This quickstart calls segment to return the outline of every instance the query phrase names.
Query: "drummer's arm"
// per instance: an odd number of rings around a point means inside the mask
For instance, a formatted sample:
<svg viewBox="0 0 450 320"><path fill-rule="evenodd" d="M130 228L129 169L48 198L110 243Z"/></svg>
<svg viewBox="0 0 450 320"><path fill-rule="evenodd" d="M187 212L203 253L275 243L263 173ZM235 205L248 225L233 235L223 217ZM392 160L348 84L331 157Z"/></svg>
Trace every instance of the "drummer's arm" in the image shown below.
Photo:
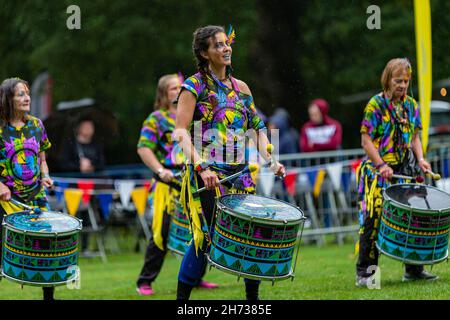
<svg viewBox="0 0 450 320"><path fill-rule="evenodd" d="M425 172L428 170L431 170L431 165L424 159L422 145L419 134L418 132L413 135L413 137L411 143L412 150L415 155L418 162L420 168Z"/></svg>
<svg viewBox="0 0 450 320"><path fill-rule="evenodd" d="M184 153L187 159L191 160L191 163L195 163L201 160L201 158L191 141L191 138L188 130L193 118L196 102L195 96L187 90L183 90L180 95L178 101L176 118L175 125L175 129L173 133L173 139L178 142Z"/></svg>
<svg viewBox="0 0 450 320"><path fill-rule="evenodd" d="M367 155L372 162L374 166L378 169L382 177L386 178L390 178L392 176L393 172L392 168L391 168L385 163L384 162L380 155L371 138L368 134L364 133L363 133L361 137L361 143L364 150Z"/></svg>
<svg viewBox="0 0 450 320"><path fill-rule="evenodd" d="M51 188L53 185L53 180L50 178L48 165L47 165L45 153L44 151L43 151L39 153L40 161L40 167L41 177L41 181L44 187Z"/></svg>

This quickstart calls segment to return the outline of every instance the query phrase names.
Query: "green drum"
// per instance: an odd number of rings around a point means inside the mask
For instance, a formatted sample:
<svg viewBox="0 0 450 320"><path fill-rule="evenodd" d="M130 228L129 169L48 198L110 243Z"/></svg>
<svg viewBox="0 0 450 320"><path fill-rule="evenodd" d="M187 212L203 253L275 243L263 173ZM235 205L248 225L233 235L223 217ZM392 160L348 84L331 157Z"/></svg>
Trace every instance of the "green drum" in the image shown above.
<svg viewBox="0 0 450 320"><path fill-rule="evenodd" d="M2 226L2 273L6 278L22 284L42 286L52 286L61 285L77 279L78 275L77 265L78 259L78 235L81 228L81 221L69 215L57 212L30 213L30 211L24 211L5 216Z"/></svg>
<svg viewBox="0 0 450 320"><path fill-rule="evenodd" d="M398 184L387 188L384 192L383 208L376 245L380 252L408 264L425 265L431 265L445 260L448 256L448 248L450 224L450 194L431 186L414 184Z"/></svg>
<svg viewBox="0 0 450 320"><path fill-rule="evenodd" d="M176 198L174 206L175 209L171 216L171 220L169 230L169 236L167 246L168 249L175 253L180 255L184 255L188 248L188 244L191 240L192 236L190 232L190 227L189 220L183 212L182 206Z"/></svg>
<svg viewBox="0 0 450 320"><path fill-rule="evenodd" d="M251 279L276 281L293 277L295 268L294 250L300 240L305 218L300 209L288 203L270 198L255 195L243 194L230 194L217 198L215 212L216 216L214 228L212 232L212 241L208 259L211 264L221 270L240 276Z"/></svg>

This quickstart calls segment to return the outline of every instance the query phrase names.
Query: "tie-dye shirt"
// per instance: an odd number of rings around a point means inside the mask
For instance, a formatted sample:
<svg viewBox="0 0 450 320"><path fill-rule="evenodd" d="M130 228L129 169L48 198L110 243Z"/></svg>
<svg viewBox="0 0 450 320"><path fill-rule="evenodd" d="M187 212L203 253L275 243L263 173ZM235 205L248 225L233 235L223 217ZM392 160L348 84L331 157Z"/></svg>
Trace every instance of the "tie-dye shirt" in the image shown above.
<svg viewBox="0 0 450 320"><path fill-rule="evenodd" d="M40 187L41 179L40 158L38 153L46 151L52 146L48 138L43 124L41 120L29 115L24 126L17 128L8 124L0 128L0 161L1 181L16 195L24 199L36 191L36 188L41 188L40 192L35 196L35 199L45 198L45 194L44 189Z"/></svg>
<svg viewBox="0 0 450 320"><path fill-rule="evenodd" d="M411 97L405 95L403 99L397 103L393 103L386 98L383 94L378 94L370 99L364 110L364 115L360 132L369 135L383 160L388 163L393 164L397 164L401 162L407 149L411 148L411 142L413 137L422 127L420 117L420 112L417 102ZM401 123L400 119L404 119L404 123Z"/></svg>
<svg viewBox="0 0 450 320"><path fill-rule="evenodd" d="M197 150L201 147L200 156L211 163L211 168L218 173L220 179L245 168L248 157L245 145L246 135L249 129L254 129L255 134L258 130L267 128L258 114L251 96L241 92L235 79L231 77L232 89L228 87L213 75L197 73L190 77L182 84L182 88L191 92L196 97L196 105L191 126L192 141ZM234 187L240 190L253 191L254 184L250 174L245 174L234 180Z"/></svg>
<svg viewBox="0 0 450 320"><path fill-rule="evenodd" d="M159 161L165 168L173 169L178 168L184 163L183 154L181 148L172 140L172 134L175 127L175 114L171 113L167 109L163 109L152 112L143 123L137 147L146 147L152 150Z"/></svg>

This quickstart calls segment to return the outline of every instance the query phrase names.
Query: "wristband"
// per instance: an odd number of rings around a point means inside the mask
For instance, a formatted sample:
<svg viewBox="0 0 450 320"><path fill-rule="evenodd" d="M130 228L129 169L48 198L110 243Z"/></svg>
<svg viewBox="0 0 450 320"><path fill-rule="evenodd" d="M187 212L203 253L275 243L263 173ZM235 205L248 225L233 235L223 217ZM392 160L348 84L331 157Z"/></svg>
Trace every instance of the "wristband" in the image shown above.
<svg viewBox="0 0 450 320"><path fill-rule="evenodd" d="M376 169L378 170L382 168L382 167L386 165L386 164L387 163L383 162L380 164L375 166Z"/></svg>
<svg viewBox="0 0 450 320"><path fill-rule="evenodd" d="M50 178L50 176L47 172L46 174L41 174L41 178L43 179L46 178Z"/></svg>
<svg viewBox="0 0 450 320"><path fill-rule="evenodd" d="M198 161L194 164L194 169L195 171L200 172L205 170L209 168L209 164L204 160L202 159Z"/></svg>
<svg viewBox="0 0 450 320"><path fill-rule="evenodd" d="M423 158L420 158L418 162L420 163L421 162L426 160L422 157Z"/></svg>
<svg viewBox="0 0 450 320"><path fill-rule="evenodd" d="M163 168L162 167L157 170L157 174L159 175L163 172Z"/></svg>

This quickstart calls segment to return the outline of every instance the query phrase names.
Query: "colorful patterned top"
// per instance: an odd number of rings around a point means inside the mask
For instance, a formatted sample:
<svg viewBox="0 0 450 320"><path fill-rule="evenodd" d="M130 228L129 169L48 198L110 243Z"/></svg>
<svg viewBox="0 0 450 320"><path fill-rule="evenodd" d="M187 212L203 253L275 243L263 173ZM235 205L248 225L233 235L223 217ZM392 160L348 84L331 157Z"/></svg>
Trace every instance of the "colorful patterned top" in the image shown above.
<svg viewBox="0 0 450 320"><path fill-rule="evenodd" d="M420 117L420 110L415 100L411 97L405 95L403 99L397 103L392 102L382 94L378 94L370 99L364 111L364 117L361 126L360 132L368 134L371 138L380 155L386 163L395 164L401 163L405 154L405 150L410 148L413 135L417 133L422 127Z"/></svg>
<svg viewBox="0 0 450 320"><path fill-rule="evenodd" d="M148 147L153 151L156 157L165 168L174 169L179 168L184 162L183 154L181 149L172 139L172 134L175 127L175 114L171 113L166 109L163 109L152 112L143 123L137 147Z"/></svg>
<svg viewBox="0 0 450 320"><path fill-rule="evenodd" d="M41 181L40 160L39 153L45 151L51 147L51 143L48 139L44 126L41 120L28 114L28 119L24 126L17 128L8 124L0 128L0 162L1 180L13 193L25 200L31 194L37 191L36 188L41 188L40 192L35 197L35 199L45 199L45 191L40 185Z"/></svg>
<svg viewBox="0 0 450 320"><path fill-rule="evenodd" d="M211 163L211 169L217 172L220 179L246 167L247 154L245 146L245 141L247 130L252 129L256 131L267 128L258 114L251 96L241 92L235 79L230 77L233 88L229 88L213 75L197 73L185 81L182 85L182 90L187 90L194 94L196 101L196 105L191 126L191 134L194 146L199 150L200 144L202 151L199 156ZM234 188L252 192L254 188L254 184L250 174L248 173L241 176L234 181Z"/></svg>

